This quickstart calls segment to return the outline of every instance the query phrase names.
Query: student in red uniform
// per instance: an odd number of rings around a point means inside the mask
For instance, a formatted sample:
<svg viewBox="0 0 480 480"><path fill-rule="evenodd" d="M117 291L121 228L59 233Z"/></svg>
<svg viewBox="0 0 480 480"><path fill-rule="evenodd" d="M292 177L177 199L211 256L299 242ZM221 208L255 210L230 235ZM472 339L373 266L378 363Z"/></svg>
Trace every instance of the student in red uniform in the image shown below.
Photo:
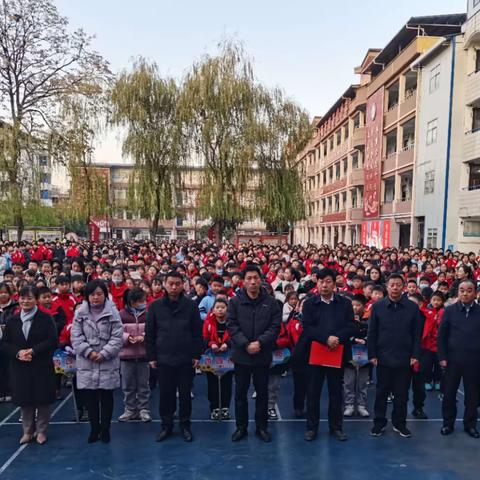
<svg viewBox="0 0 480 480"><path fill-rule="evenodd" d="M65 275L61 275L56 278L55 283L57 287L57 294L53 296L52 303L54 306L54 308L61 307L65 313L66 317L66 324L68 325L72 323L73 321L75 306L78 302L76 300L74 296L70 291L71 285L70 279Z"/></svg>
<svg viewBox="0 0 480 480"><path fill-rule="evenodd" d="M231 340L226 327L227 305L227 301L223 298L217 298L212 309L212 315L207 318L203 325L203 338L207 348L210 348L215 354L228 351L231 347ZM208 399L210 404L211 420L226 420L230 419L230 407L232 392L232 387L233 371L224 374L221 378L220 384L221 392L221 405L219 402L219 385L218 378L212 373L207 373Z"/></svg>
<svg viewBox="0 0 480 480"><path fill-rule="evenodd" d="M441 391L441 368L440 370L437 349L437 345L438 329L443 315L444 309L445 297L442 293L437 291L431 296L430 304L423 312L425 316L425 320L421 344L422 349L421 353L420 366L425 377L425 390L430 391L434 390Z"/></svg>
<svg viewBox="0 0 480 480"><path fill-rule="evenodd" d="M295 348L300 339L303 330L302 323L302 312L304 300L303 298L297 305L294 314L287 324L287 331L289 336L292 349L292 358L291 365L294 387L293 403L295 418L304 418L305 414L306 390L307 383L306 370L306 366L304 362L298 361L295 355Z"/></svg>
<svg viewBox="0 0 480 480"><path fill-rule="evenodd" d="M66 323L66 316L62 307L58 304L53 303L51 290L48 287L44 286L37 289L38 295L38 301L37 306L41 311L50 315L55 322L57 334L58 339ZM56 400L62 400L61 388L62 374L55 374L56 384Z"/></svg>
<svg viewBox="0 0 480 480"><path fill-rule="evenodd" d="M119 312L124 308L125 300L125 292L128 288L125 282L124 272L122 267L115 267L112 272L111 282L110 287L110 294L115 305Z"/></svg>
<svg viewBox="0 0 480 480"><path fill-rule="evenodd" d="M77 303L81 303L84 299L84 294L83 294L85 286L85 282L82 275L76 274L71 276L71 280L72 294L74 297Z"/></svg>

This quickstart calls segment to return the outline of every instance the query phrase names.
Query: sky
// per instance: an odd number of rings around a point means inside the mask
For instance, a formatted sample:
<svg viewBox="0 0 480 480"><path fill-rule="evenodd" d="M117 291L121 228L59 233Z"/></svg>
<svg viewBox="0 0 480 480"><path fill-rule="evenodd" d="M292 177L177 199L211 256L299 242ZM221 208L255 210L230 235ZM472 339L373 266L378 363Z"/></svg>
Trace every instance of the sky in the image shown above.
<svg viewBox="0 0 480 480"><path fill-rule="evenodd" d="M218 42L226 38L241 41L253 61L255 75L260 82L272 87L279 86L313 116L324 114L350 84L357 82L353 69L360 64L368 48L383 48L411 16L466 12L467 0L370 0L366 1L284 0L175 0L55 0L60 13L68 18L72 28L82 27L88 34L96 35L92 46L110 62L112 71L116 73L129 68L133 58L140 55L156 62L162 74L179 78L187 71L190 65L206 53L215 54ZM121 135L111 132L103 136L95 154L96 162L121 162Z"/></svg>

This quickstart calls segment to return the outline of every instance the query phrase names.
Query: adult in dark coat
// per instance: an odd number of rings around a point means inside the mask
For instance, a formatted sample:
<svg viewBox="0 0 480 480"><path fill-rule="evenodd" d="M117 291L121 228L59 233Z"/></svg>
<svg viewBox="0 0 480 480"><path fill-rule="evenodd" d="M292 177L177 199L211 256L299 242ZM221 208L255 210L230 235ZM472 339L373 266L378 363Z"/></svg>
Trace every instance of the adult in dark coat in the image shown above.
<svg viewBox="0 0 480 480"><path fill-rule="evenodd" d="M0 282L0 340L8 322L12 318L19 307L18 303L13 300L13 291L11 285L5 282ZM8 356L0 351L0 403L11 401L11 391L9 377L9 370L8 366L9 360Z"/></svg>
<svg viewBox="0 0 480 480"><path fill-rule="evenodd" d="M419 362L420 346L424 320L418 306L413 302L403 297L404 279L401 274L391 274L387 281L388 296L373 305L370 318L367 342L369 359L373 365L377 367L377 377L374 426L371 431L372 436L379 436L383 434L387 423L386 415L387 405L387 397L391 392L394 396L392 418L393 429L403 437L410 437L411 434L406 425L408 395L412 374L412 367Z"/></svg>
<svg viewBox="0 0 480 480"><path fill-rule="evenodd" d="M19 298L21 311L8 322L3 334L2 349L10 358L10 371L13 402L21 407L23 428L23 435L19 443L23 444L32 441L35 432L37 443L42 444L46 442L46 433L50 416L50 406L55 400L55 379L53 359L53 353L57 345L57 334L54 322L51 316L39 310L36 304L38 295L36 287L26 286L19 291Z"/></svg>
<svg viewBox="0 0 480 480"><path fill-rule="evenodd" d="M261 276L259 268L251 264L244 269L244 289L240 290L237 295L230 300L227 316L227 328L232 340L233 348L232 359L235 364L235 381L236 385L235 398L236 424L237 428L232 437L232 441L239 441L247 435L248 421L248 403L247 399L248 391L252 377L256 393L256 433L264 442L269 442L272 436L267 432L268 414L268 388L269 368L272 361L272 353L276 346L276 341L280 332L281 312L276 299L261 288Z"/></svg>
<svg viewBox="0 0 480 480"><path fill-rule="evenodd" d="M178 388L179 400L179 422L183 438L187 442L191 442L193 438L191 430L191 392L193 385L194 369L198 366L203 347L200 315L196 303L188 298L183 293L183 287L184 283L182 275L176 271L171 271L166 275L165 284L166 296L153 302L148 309L145 331L145 344L147 357L151 368L156 369L158 376L160 391L160 403L159 407L162 424L162 430L157 436L157 441L164 441L172 434L174 414L176 409L176 393Z"/></svg>
<svg viewBox="0 0 480 480"><path fill-rule="evenodd" d="M477 408L480 402L480 306L475 302L477 289L474 280L464 279L458 286L458 302L446 308L441 321L438 334L438 350L439 362L442 368L446 369L444 381L444 395L442 407L443 420L442 435L448 435L453 433L457 413L456 396L460 383L463 379L465 408L463 422L466 433L474 438L479 438L480 434L476 428L478 412Z"/></svg>
<svg viewBox="0 0 480 480"><path fill-rule="evenodd" d="M347 438L342 429L342 407L344 363L349 357L350 338L355 334L354 312L350 300L334 293L335 287L336 272L327 268L319 272L317 285L319 294L306 300L303 307L303 325L302 340L296 344L310 351L312 340L333 349L344 344L344 350L341 368L313 365L308 365L307 370L307 430L305 434L305 441L311 441L316 438L319 425L320 401L321 393L325 377L328 383L329 399L328 415L330 432L338 441L345 441Z"/></svg>

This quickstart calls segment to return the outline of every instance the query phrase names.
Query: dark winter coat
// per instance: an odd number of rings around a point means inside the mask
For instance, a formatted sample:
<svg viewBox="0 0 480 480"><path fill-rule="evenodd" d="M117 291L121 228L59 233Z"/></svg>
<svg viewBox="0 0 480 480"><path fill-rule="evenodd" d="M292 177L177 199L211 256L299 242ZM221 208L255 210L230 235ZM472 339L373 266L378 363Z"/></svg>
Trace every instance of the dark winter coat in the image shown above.
<svg viewBox="0 0 480 480"><path fill-rule="evenodd" d="M31 323L28 339L25 339L22 329L22 322L19 314L12 317L6 326L2 340L1 349L10 359L10 373L13 403L21 407L30 406L48 405L55 401L55 377L54 366L52 357L57 345L57 334L55 325L51 316L38 309ZM19 350L33 348L34 355L31 362L20 361L16 357Z"/></svg>
<svg viewBox="0 0 480 480"><path fill-rule="evenodd" d="M167 296L153 302L148 309L145 331L145 344L148 361L156 361L159 365L176 366L191 364L193 359L199 359L203 350L202 333L202 325L198 308L195 302L181 294L178 301L174 302Z"/></svg>
<svg viewBox="0 0 480 480"><path fill-rule="evenodd" d="M277 300L268 294L265 290L261 290L260 295L255 299L250 298L243 288L230 301L228 306L227 323L228 331L232 340L233 348L232 359L235 363L252 366L263 365L269 365L272 361L272 353L276 346L276 341L279 335L282 316ZM253 341L260 341L261 349L259 353L252 355L246 351L247 346Z"/></svg>

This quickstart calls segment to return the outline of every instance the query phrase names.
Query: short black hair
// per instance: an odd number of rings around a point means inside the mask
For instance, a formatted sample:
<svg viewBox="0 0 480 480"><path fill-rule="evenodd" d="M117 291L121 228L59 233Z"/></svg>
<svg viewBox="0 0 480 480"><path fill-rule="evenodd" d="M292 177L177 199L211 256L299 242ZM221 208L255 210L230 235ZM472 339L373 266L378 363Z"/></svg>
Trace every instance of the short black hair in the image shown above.
<svg viewBox="0 0 480 480"><path fill-rule="evenodd" d="M176 278L182 280L183 283L184 278L182 274L179 272L175 270L171 270L166 274L165 279L166 280L169 278Z"/></svg>
<svg viewBox="0 0 480 480"><path fill-rule="evenodd" d="M458 289L459 289L461 285L465 283L469 283L473 285L474 287L475 292L477 291L477 287L476 283L473 279L469 278L468 278L461 280L458 285Z"/></svg>
<svg viewBox="0 0 480 480"><path fill-rule="evenodd" d="M338 274L336 270L329 268L322 268L317 275L318 280L322 280L328 277L329 277L335 282Z"/></svg>
<svg viewBox="0 0 480 480"><path fill-rule="evenodd" d="M224 284L224 280L222 276L217 275L216 276L215 275L211 281L213 284L213 282L222 284L222 285Z"/></svg>
<svg viewBox="0 0 480 480"><path fill-rule="evenodd" d="M55 283L56 285L65 284L69 284L71 283L70 278L66 275L60 275L56 278Z"/></svg>
<svg viewBox="0 0 480 480"><path fill-rule="evenodd" d="M22 287L19 292L19 298L29 296L34 296L36 300L37 298L38 300L38 290L36 286L29 284Z"/></svg>
<svg viewBox="0 0 480 480"><path fill-rule="evenodd" d="M37 289L38 293L38 297L39 296L49 293L51 294L52 293L49 287L44 286L42 287L38 287Z"/></svg>
<svg viewBox="0 0 480 480"><path fill-rule="evenodd" d="M243 271L243 277L245 277L247 273L252 272L256 272L262 279L262 275L260 270L259 267L254 264L248 264Z"/></svg>
<svg viewBox="0 0 480 480"><path fill-rule="evenodd" d="M366 305L367 301L366 297L362 294L355 294L351 299L353 302L354 300L360 302L364 306Z"/></svg>
<svg viewBox="0 0 480 480"><path fill-rule="evenodd" d="M398 279L402 281L402 284L405 284L405 280L403 276L401 274L397 273L393 273L388 276L387 283L391 281L390 280Z"/></svg>
<svg viewBox="0 0 480 480"><path fill-rule="evenodd" d="M97 288L100 288L104 294L107 301L108 297L108 291L107 286L104 280L99 279L95 279L87 283L85 287L84 293L86 301L90 306L89 297Z"/></svg>
<svg viewBox="0 0 480 480"><path fill-rule="evenodd" d="M440 291L436 290L432 295L431 298L436 297L440 298L444 304L445 300L446 301L445 295Z"/></svg>
<svg viewBox="0 0 480 480"><path fill-rule="evenodd" d="M130 305L134 302L137 302L145 298L146 298L146 293L142 288L138 287L134 287L131 289L127 290L127 298L126 298L128 305Z"/></svg>

